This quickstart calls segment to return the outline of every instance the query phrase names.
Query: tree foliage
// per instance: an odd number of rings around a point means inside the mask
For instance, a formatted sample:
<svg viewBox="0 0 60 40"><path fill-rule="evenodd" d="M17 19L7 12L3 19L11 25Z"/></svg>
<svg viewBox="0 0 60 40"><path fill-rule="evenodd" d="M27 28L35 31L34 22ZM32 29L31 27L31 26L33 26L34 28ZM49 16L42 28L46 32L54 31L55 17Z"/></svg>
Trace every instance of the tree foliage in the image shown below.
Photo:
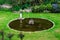
<svg viewBox="0 0 60 40"><path fill-rule="evenodd" d="M47 5L48 4L57 3L59 1L60 1L60 0L4 0L0 0L0 4L9 4L13 6L11 9L12 10L16 11L14 10L18 11L19 9L23 9L34 6Z"/></svg>

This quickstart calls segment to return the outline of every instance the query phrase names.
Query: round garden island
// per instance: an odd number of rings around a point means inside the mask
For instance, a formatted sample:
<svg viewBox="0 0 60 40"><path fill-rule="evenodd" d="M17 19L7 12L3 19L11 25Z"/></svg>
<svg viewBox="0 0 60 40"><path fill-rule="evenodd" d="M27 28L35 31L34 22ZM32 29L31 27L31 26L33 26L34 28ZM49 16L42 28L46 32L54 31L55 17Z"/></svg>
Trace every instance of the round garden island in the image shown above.
<svg viewBox="0 0 60 40"><path fill-rule="evenodd" d="M52 26L53 28L53 23L50 21L45 19L39 18L26 18L22 19L17 19L12 21L8 24L10 28L15 30L22 31L29 31L27 32L34 31L38 31L50 29Z"/></svg>

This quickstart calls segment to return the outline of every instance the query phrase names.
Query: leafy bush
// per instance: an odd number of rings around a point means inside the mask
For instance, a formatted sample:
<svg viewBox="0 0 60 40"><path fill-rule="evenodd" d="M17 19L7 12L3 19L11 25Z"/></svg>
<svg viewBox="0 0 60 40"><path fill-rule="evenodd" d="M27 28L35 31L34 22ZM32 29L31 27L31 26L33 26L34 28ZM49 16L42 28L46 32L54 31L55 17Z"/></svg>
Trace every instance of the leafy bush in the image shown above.
<svg viewBox="0 0 60 40"><path fill-rule="evenodd" d="M19 11L20 7L18 6L14 6L9 10L14 11Z"/></svg>
<svg viewBox="0 0 60 40"><path fill-rule="evenodd" d="M56 9L56 13L60 13L60 4L58 4L58 8ZM55 12L55 11L54 10L54 12Z"/></svg>
<svg viewBox="0 0 60 40"><path fill-rule="evenodd" d="M58 8L60 11L60 1L58 1Z"/></svg>
<svg viewBox="0 0 60 40"><path fill-rule="evenodd" d="M46 10L50 11L52 13L59 13L60 11L60 4L47 4L46 6Z"/></svg>
<svg viewBox="0 0 60 40"><path fill-rule="evenodd" d="M47 4L46 6L46 10L51 11L52 11L52 5L51 4Z"/></svg>
<svg viewBox="0 0 60 40"><path fill-rule="evenodd" d="M46 8L46 5L41 5L39 6L40 12L42 9L42 13Z"/></svg>
<svg viewBox="0 0 60 40"><path fill-rule="evenodd" d="M5 0L0 0L0 5L5 3Z"/></svg>
<svg viewBox="0 0 60 40"><path fill-rule="evenodd" d="M40 6L35 6L32 8L32 12L38 13L39 12L43 12L45 10L46 6L44 5L38 5Z"/></svg>
<svg viewBox="0 0 60 40"><path fill-rule="evenodd" d="M53 7L52 12L55 13L59 13L60 11L60 4L53 4L52 7Z"/></svg>
<svg viewBox="0 0 60 40"><path fill-rule="evenodd" d="M39 6L35 6L32 8L32 12L38 12L39 10Z"/></svg>

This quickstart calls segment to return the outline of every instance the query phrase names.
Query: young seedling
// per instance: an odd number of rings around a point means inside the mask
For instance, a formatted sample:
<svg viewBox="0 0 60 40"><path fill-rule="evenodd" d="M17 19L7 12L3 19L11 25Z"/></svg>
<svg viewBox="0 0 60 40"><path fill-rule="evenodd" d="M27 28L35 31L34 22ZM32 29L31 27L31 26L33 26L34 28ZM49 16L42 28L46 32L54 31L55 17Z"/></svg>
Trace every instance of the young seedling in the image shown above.
<svg viewBox="0 0 60 40"><path fill-rule="evenodd" d="M2 40L4 40L4 31L2 30L0 30L0 35L2 35Z"/></svg>
<svg viewBox="0 0 60 40"><path fill-rule="evenodd" d="M25 35L21 32L20 31L19 35L18 35L21 40L23 40L24 36Z"/></svg>
<svg viewBox="0 0 60 40"><path fill-rule="evenodd" d="M14 35L14 34L9 33L8 36L9 40L11 40Z"/></svg>

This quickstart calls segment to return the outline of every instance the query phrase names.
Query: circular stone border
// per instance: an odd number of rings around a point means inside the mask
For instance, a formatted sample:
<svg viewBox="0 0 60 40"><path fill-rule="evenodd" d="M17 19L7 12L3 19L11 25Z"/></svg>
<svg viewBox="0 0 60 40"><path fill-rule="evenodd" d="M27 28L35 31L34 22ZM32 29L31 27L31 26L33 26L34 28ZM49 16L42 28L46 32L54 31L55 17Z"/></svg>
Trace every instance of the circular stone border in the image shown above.
<svg viewBox="0 0 60 40"><path fill-rule="evenodd" d="M53 26L50 28L46 30L42 30L42 31L46 31L50 30L54 28L55 24L52 20L45 18L39 18L41 19L45 19L53 23ZM14 31L20 32L22 32L18 30L12 29L9 27L9 24L11 21L19 19L20 18L16 18L11 20L10 20L7 25L9 29L10 29ZM23 32L29 33L30 31L29 32L25 31L21 31ZM39 31L33 31L36 32L41 32ZM25 19L24 17L23 19Z"/></svg>

